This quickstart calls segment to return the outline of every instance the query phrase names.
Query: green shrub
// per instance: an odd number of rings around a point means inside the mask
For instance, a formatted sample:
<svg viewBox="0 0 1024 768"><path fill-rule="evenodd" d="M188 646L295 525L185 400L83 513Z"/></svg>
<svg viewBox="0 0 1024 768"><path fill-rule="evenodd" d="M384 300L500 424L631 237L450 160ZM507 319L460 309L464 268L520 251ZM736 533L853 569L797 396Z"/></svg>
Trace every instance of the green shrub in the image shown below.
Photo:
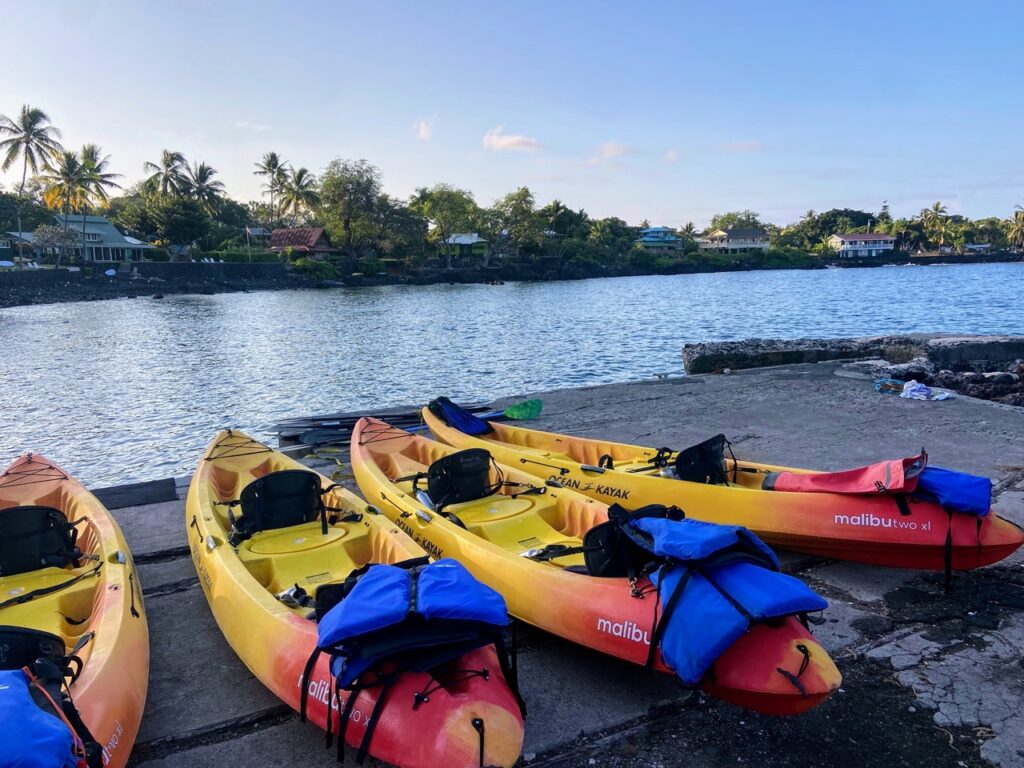
<svg viewBox="0 0 1024 768"><path fill-rule="evenodd" d="M317 280L324 281L336 279L338 275L337 271L334 266L329 263L303 257L296 260L293 263L294 268L300 273L308 276Z"/></svg>
<svg viewBox="0 0 1024 768"><path fill-rule="evenodd" d="M145 251L145 258L147 261L160 262L166 262L170 261L170 255L164 248L153 248L155 249Z"/></svg>

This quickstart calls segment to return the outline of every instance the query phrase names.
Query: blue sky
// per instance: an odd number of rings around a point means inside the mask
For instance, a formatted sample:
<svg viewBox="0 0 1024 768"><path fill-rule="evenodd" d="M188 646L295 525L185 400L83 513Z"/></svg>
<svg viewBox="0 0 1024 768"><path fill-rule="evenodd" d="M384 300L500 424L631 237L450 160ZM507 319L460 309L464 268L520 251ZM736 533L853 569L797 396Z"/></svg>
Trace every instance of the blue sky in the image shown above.
<svg viewBox="0 0 1024 768"><path fill-rule="evenodd" d="M0 113L13 114L26 102L47 110L70 146L99 142L129 183L141 176L141 164L168 147L217 167L231 194L247 200L260 194L252 164L268 149L316 172L334 157L365 158L382 169L386 191L405 197L416 187L442 181L471 189L482 204L522 184L530 186L541 203L554 197L593 214L675 226L691 220L702 226L716 211L751 208L778 224L794 220L808 208L859 207L877 210L884 198L902 216L941 198L953 213L1007 216L1024 198L1024 162L1021 150L1024 102L1018 54L1024 4L1013 2L621 2L258 2L39 2L4 5L2 26L18 32L0 50Z"/></svg>

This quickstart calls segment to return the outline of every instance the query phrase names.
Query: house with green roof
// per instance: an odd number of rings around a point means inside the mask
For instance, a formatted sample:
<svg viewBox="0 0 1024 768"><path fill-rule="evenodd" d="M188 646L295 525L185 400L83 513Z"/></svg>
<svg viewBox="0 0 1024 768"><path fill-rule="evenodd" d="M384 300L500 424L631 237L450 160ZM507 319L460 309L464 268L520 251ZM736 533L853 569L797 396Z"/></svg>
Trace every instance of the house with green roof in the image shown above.
<svg viewBox="0 0 1024 768"><path fill-rule="evenodd" d="M70 256L87 263L95 262L100 263L144 261L148 253L154 250L153 246L123 235L109 220L101 216L71 214L66 216L62 215L53 215L53 226L66 227L78 237L78 244L72 248ZM0 241L8 240L13 251L19 242L31 247L33 256L37 258L47 255L56 255L56 249L39 247L34 244L34 232L8 232L0 234Z"/></svg>

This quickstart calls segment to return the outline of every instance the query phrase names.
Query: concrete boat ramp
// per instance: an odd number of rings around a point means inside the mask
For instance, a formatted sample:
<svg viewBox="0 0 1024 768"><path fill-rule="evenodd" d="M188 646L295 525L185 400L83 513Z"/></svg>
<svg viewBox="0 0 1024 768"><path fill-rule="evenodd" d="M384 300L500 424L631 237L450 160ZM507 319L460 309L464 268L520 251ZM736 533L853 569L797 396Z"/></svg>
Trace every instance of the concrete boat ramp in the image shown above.
<svg viewBox="0 0 1024 768"><path fill-rule="evenodd" d="M955 578L952 595L945 596L938 576L833 562L783 552L785 566L829 598L831 606L814 630L846 676L842 691L812 713L790 721L761 717L682 689L669 676L655 676L536 631L523 630L519 661L522 688L529 707L523 761L543 766L709 766L755 762L763 766L877 765L884 766L1024 765L1024 556L1020 552L1003 564ZM832 362L541 393L546 408L536 427L655 445L684 446L725 431L739 455L793 465L838 469L927 448L934 464L990 476L997 481L997 506L1004 516L1024 524L1024 409L959 398L944 402L909 401L873 392L870 380L849 375ZM187 477L99 491L121 524L137 561L148 613L152 655L148 701L132 764L149 768L224 766L336 766L334 752L324 749L323 732L299 720L249 673L222 638L201 591L186 546L184 503ZM346 455L305 461L354 488Z"/></svg>

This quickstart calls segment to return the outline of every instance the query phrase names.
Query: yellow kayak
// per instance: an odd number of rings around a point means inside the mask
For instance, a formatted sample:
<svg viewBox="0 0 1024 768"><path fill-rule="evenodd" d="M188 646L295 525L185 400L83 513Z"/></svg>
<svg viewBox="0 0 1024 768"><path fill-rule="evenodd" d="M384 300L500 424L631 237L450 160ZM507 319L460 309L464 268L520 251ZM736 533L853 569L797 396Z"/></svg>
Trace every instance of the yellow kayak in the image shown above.
<svg viewBox="0 0 1024 768"><path fill-rule="evenodd" d="M467 434L442 417L446 407L459 419L459 407L437 401L422 411L423 419L435 436L447 444L461 448L484 448L498 461L540 478L550 479L606 503L618 503L632 509L654 503L679 506L691 518L721 524L740 525L750 529L770 545L824 557L894 567L934 570L967 570L994 563L1012 554L1024 541L1024 532L992 512L982 517L948 512L939 503L912 498L905 501L887 493L856 494L765 490L765 479L779 474L810 475L809 470L725 458L722 482L695 482L670 476L679 452L542 431L491 421L464 419L478 434Z"/></svg>
<svg viewBox="0 0 1024 768"><path fill-rule="evenodd" d="M215 436L193 476L185 509L190 550L204 592L224 637L253 674L287 704L299 711L304 668L317 643L317 625L309 607L293 599L304 594L313 595L319 586L342 582L354 571L369 564L406 561L426 554L407 535L352 493L243 433L227 430ZM500 673L437 684L433 671L403 673L377 715L368 753L381 760L407 768L460 767L479 768L482 748L487 765L512 766L520 756L524 728L517 702ZM256 479L287 470L309 473L319 478L324 503L331 511L326 526L318 518L263 530L245 529L245 519L230 507ZM348 691L333 698L328 656L322 655L308 679L307 717L318 725L338 731L339 713L349 708ZM360 746L382 689L369 687L356 694L344 733L349 744ZM492 647L471 651L461 660L470 666L499 669ZM428 703L413 708L416 691L432 690ZM486 742L473 722L485 722ZM237 537L238 530L247 530L244 538Z"/></svg>
<svg viewBox="0 0 1024 768"><path fill-rule="evenodd" d="M0 549L3 553L0 581L0 663L4 669L19 668L36 660L7 658L7 653L26 631L56 647L58 656L69 654L81 661L79 673L71 678L68 688L82 720L101 751L103 764L109 768L125 766L136 738L146 698L149 664L148 630L139 581L127 544L116 522L99 501L63 469L36 453L19 457L0 477ZM38 548L49 553L42 567L27 553ZM57 538L71 546L54 548ZM67 528L70 539L54 531ZM40 533L42 538L26 534L30 529Z"/></svg>

